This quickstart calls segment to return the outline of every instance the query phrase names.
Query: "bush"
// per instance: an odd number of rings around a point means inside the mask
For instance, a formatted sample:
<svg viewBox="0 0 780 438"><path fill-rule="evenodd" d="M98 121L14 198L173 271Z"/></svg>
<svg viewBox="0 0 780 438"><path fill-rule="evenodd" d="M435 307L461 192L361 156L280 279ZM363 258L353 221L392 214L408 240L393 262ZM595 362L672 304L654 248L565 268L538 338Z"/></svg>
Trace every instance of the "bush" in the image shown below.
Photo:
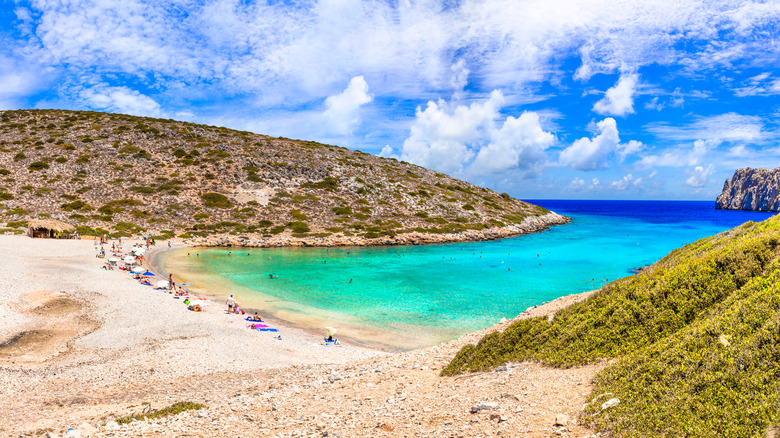
<svg viewBox="0 0 780 438"><path fill-rule="evenodd" d="M337 190L338 186L338 181L335 177L327 176L324 180L314 183L309 183L309 182L301 184L301 187L310 188L319 188L331 191Z"/></svg>
<svg viewBox="0 0 780 438"><path fill-rule="evenodd" d="M77 200L70 203L61 204L61 208L66 211L74 211L78 210L87 211L94 209L90 205L81 200Z"/></svg>
<svg viewBox="0 0 780 438"><path fill-rule="evenodd" d="M296 222L291 222L287 224L288 228L295 233L305 233L309 231L310 230L308 226L305 222L295 221Z"/></svg>
<svg viewBox="0 0 780 438"><path fill-rule="evenodd" d="M586 406L584 422L611 435L629 437L658 437L763 436L768 427L779 424L775 408L780 400L777 390L777 376L780 372L780 240L780 215L758 224L749 223L674 251L639 274L610 283L585 301L559 311L551 322L545 317L517 321L503 331L486 335L477 344L465 346L441 372L446 375L472 370L486 370L508 361L536 360L551 365L565 367L612 359L611 365L597 375L591 398L606 392L622 401L619 405L604 412L599 401Z"/></svg>
<svg viewBox="0 0 780 438"><path fill-rule="evenodd" d="M151 187L141 186L134 186L130 187L131 192L132 191L143 194L153 194L157 191L155 189Z"/></svg>
<svg viewBox="0 0 780 438"><path fill-rule="evenodd" d="M293 218L298 220L300 221L304 221L309 219L309 217L301 212L300 210L295 210L295 209L290 212L290 213Z"/></svg>
<svg viewBox="0 0 780 438"><path fill-rule="evenodd" d="M206 193L201 196L205 206L211 208L230 208L234 205L227 196L217 193L210 192L212 193Z"/></svg>
<svg viewBox="0 0 780 438"><path fill-rule="evenodd" d="M46 169L50 168L48 164L42 161L36 161L27 166L31 173L32 172Z"/></svg>

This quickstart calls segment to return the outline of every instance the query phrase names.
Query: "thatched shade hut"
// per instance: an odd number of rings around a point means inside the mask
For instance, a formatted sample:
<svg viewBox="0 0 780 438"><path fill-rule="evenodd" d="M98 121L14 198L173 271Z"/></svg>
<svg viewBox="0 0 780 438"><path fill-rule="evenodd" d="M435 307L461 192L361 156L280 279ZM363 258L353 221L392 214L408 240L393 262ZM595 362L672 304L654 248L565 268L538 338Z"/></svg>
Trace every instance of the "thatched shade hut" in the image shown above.
<svg viewBox="0 0 780 438"><path fill-rule="evenodd" d="M76 230L74 226L63 222L49 219L30 219L28 222L28 236L35 238L71 238Z"/></svg>

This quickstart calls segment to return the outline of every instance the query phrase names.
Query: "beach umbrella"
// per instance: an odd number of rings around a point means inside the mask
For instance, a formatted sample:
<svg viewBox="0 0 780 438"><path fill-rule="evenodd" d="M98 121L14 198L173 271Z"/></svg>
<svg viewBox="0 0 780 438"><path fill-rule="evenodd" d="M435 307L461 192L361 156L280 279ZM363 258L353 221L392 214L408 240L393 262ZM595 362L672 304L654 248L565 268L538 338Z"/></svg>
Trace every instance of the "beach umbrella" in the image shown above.
<svg viewBox="0 0 780 438"><path fill-rule="evenodd" d="M335 336L338 330L332 327L325 327L326 335L326 337Z"/></svg>
<svg viewBox="0 0 780 438"><path fill-rule="evenodd" d="M145 270L145 268L138 266L140 267L135 267L131 269L131 273L132 272L135 274L140 274L144 272Z"/></svg>
<svg viewBox="0 0 780 438"><path fill-rule="evenodd" d="M169 286L169 282L165 280L161 280L163 281L158 281L155 286L159 288L168 288Z"/></svg>
<svg viewBox="0 0 780 438"><path fill-rule="evenodd" d="M144 276L154 276L156 275L149 271L147 271L142 274Z"/></svg>
<svg viewBox="0 0 780 438"><path fill-rule="evenodd" d="M112 263L116 263L116 262L120 261L120 259L116 257L112 257L107 260Z"/></svg>
<svg viewBox="0 0 780 438"><path fill-rule="evenodd" d="M130 256L126 256L123 260L126 264L131 265L136 263L136 259L134 257Z"/></svg>
<svg viewBox="0 0 780 438"><path fill-rule="evenodd" d="M144 248L136 247L131 250L134 254L138 255L142 255L144 254L146 250Z"/></svg>

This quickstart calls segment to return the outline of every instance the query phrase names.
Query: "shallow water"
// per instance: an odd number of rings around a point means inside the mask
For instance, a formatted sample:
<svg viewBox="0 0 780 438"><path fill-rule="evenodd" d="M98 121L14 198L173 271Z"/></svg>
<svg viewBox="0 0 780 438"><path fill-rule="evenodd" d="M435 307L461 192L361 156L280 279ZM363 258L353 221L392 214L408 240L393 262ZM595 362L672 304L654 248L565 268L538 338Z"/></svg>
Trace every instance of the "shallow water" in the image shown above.
<svg viewBox="0 0 780 438"><path fill-rule="evenodd" d="M503 317L512 318L529 307L565 295L596 289L606 282L629 275L637 268L651 264L676 248L750 220L760 221L772 214L714 210L710 202L566 201L533 201L570 217L574 222L541 233L498 241L405 247L351 248L198 249L188 248L163 254L159 261L165 270L213 294L237 293L244 307L261 309L264 313L313 328L334 326L351 338L403 348L414 348L433 344L492 325Z"/></svg>

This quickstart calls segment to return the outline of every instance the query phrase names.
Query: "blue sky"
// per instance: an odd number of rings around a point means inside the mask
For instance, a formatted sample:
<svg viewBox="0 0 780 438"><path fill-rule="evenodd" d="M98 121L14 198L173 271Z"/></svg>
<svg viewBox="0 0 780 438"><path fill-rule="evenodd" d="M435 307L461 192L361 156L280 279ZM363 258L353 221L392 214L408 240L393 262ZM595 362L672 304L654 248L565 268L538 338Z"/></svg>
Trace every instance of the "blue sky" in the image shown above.
<svg viewBox="0 0 780 438"><path fill-rule="evenodd" d="M780 167L780 2L627 0L597 1L586 0L376 1L338 0L305 1L71 0L0 1L0 109L43 108L108 111L212 124L277 136L315 140L402 159L522 198L640 199L713 199L737 167Z"/></svg>

